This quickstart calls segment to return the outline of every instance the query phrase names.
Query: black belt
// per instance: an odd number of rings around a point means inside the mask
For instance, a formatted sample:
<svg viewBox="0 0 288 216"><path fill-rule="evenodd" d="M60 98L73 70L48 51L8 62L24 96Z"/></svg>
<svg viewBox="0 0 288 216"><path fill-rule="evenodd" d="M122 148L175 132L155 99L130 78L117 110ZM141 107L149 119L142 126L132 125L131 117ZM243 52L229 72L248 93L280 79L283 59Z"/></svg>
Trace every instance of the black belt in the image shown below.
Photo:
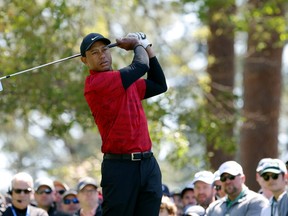
<svg viewBox="0 0 288 216"><path fill-rule="evenodd" d="M129 154L104 154L103 158L106 159L117 159L124 160L139 161L145 159L151 158L153 156L153 152L148 151L146 152L137 152Z"/></svg>

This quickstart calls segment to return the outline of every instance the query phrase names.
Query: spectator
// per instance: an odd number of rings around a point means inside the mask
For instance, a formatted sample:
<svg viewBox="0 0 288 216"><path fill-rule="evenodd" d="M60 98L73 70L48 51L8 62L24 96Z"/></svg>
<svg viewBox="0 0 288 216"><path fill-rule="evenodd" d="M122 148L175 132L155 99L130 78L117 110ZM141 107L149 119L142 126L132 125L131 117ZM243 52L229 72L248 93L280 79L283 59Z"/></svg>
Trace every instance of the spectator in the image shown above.
<svg viewBox="0 0 288 216"><path fill-rule="evenodd" d="M270 161L272 159L270 158L264 158L260 160L256 169L256 180L258 183L260 187L260 191L259 189L258 193L262 194L265 198L270 199L273 195L271 191L267 188L265 182L261 176L260 174L263 169L263 167L265 164L265 163Z"/></svg>
<svg viewBox="0 0 288 216"><path fill-rule="evenodd" d="M181 198L182 204L182 208L178 209L178 211L182 214L187 207L192 205L196 205L197 203L195 196L194 187L195 186L191 183L187 185L181 192Z"/></svg>
<svg viewBox="0 0 288 216"><path fill-rule="evenodd" d="M35 199L37 207L41 208L48 212L49 216L54 216L67 215L64 213L56 210L56 203L54 202L55 198L55 189L54 184L52 180L48 178L40 178L35 181Z"/></svg>
<svg viewBox="0 0 288 216"><path fill-rule="evenodd" d="M219 167L220 176L220 180L227 196L225 198L214 201L216 202L211 203L207 210L207 216L212 216L235 215L259 216L262 209L268 205L268 200L261 195L248 189L245 185L245 176L242 169L241 165L234 161L227 161Z"/></svg>
<svg viewBox="0 0 288 216"><path fill-rule="evenodd" d="M78 201L77 195L77 191L71 189L69 190L68 190L63 194L62 199L61 208L63 212L68 214L71 215L75 214L80 208L79 199Z"/></svg>
<svg viewBox="0 0 288 216"><path fill-rule="evenodd" d="M167 196L163 195L162 197L160 209L159 216L177 216L177 208L174 202L172 202L172 200Z"/></svg>
<svg viewBox="0 0 288 216"><path fill-rule="evenodd" d="M221 198L225 196L226 194L224 190L224 187L222 187L222 182L220 180L220 173L218 169L215 173L214 171L214 180L213 184L215 191L216 194L215 197L216 200Z"/></svg>
<svg viewBox="0 0 288 216"><path fill-rule="evenodd" d="M3 214L3 216L22 216L26 215L33 216L48 216L47 212L42 209L30 205L31 199L33 195L33 178L27 173L23 172L19 172L12 177L11 186L11 187L8 192L10 194L11 198L12 205L9 205L6 210Z"/></svg>
<svg viewBox="0 0 288 216"><path fill-rule="evenodd" d="M54 180L53 182L55 190L55 200L54 200L56 204L57 211L61 211L61 210L62 204L61 206L62 201L62 197L64 193L68 190L69 190L69 188L67 184L63 183L62 182L58 180Z"/></svg>
<svg viewBox="0 0 288 216"><path fill-rule="evenodd" d="M85 177L81 179L80 179L77 186L77 196L79 200L80 204L80 208L76 213L75 215L82 216L101 216L102 212L101 205L99 205L98 194L98 190L97 192L98 185L95 179L94 179L90 177Z"/></svg>
<svg viewBox="0 0 288 216"><path fill-rule="evenodd" d="M285 166L284 162L278 159L270 159L268 162L266 161L262 168L261 173L261 178L263 178L265 187L272 192L273 196L270 198L270 202L269 206L268 206L262 210L261 215L262 216L268 216L272 215L275 216L277 215L282 216L287 216L288 214L288 201L286 189L287 173L286 164Z"/></svg>
<svg viewBox="0 0 288 216"><path fill-rule="evenodd" d="M193 182L194 188L195 197L198 205L202 206L205 210L208 207L211 202L215 201L215 191L213 187L214 175L212 172L204 170L204 171L197 172L194 176Z"/></svg>

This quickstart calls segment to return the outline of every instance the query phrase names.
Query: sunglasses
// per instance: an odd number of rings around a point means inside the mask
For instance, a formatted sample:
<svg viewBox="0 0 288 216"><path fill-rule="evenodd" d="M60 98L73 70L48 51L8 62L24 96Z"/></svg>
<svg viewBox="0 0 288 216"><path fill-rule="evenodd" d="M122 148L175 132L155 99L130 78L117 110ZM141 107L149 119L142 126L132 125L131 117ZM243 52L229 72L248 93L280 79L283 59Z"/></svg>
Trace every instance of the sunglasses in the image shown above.
<svg viewBox="0 0 288 216"><path fill-rule="evenodd" d="M52 190L50 189L44 189L46 190L36 191L36 193L41 195L45 193L46 194L51 194L52 192Z"/></svg>
<svg viewBox="0 0 288 216"><path fill-rule="evenodd" d="M66 190L60 190L56 192L59 193L61 195L63 195L64 194Z"/></svg>
<svg viewBox="0 0 288 216"><path fill-rule="evenodd" d="M220 176L220 180L221 182L225 182L227 179L232 180L234 180L236 176L230 175L222 175L224 176Z"/></svg>
<svg viewBox="0 0 288 216"><path fill-rule="evenodd" d="M260 176L266 181L269 181L270 177L274 180L278 179L279 174L274 174L274 173L270 175L268 174L264 174Z"/></svg>
<svg viewBox="0 0 288 216"><path fill-rule="evenodd" d="M215 189L216 191L220 191L221 189L221 185L215 185Z"/></svg>
<svg viewBox="0 0 288 216"><path fill-rule="evenodd" d="M26 188L28 189L13 189L13 193L14 192L17 194L21 194L21 192L25 192L23 193L28 194L32 192L32 189L30 188Z"/></svg>
<svg viewBox="0 0 288 216"><path fill-rule="evenodd" d="M72 198L74 199L64 199L63 202L66 206L67 205L71 203L77 204L78 202L79 204L79 200L76 198Z"/></svg>

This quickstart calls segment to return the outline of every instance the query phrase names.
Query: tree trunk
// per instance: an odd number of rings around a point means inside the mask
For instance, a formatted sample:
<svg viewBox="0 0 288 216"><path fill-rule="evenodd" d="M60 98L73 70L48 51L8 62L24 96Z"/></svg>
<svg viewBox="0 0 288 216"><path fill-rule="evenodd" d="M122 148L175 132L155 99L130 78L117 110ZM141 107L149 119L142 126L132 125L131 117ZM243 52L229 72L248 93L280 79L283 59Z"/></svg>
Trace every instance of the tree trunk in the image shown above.
<svg viewBox="0 0 288 216"><path fill-rule="evenodd" d="M222 127L226 129L221 132L230 140L233 135L234 124L228 121L235 114L233 113L234 107L233 103L234 73L234 25L227 19L215 19L214 15L221 11L226 18L235 13L235 9L234 5L226 8L219 8L219 5L210 9L209 23L208 23L211 35L208 40L208 49L209 59L214 59L209 64L208 69L207 69L211 79L211 95L214 101L209 101L208 106L211 113L219 119L223 119L227 120L226 126ZM218 146L212 141L207 144L206 150L208 154L211 167L213 170L217 170L224 161L231 160L234 156L234 152L229 152L224 148Z"/></svg>
<svg viewBox="0 0 288 216"><path fill-rule="evenodd" d="M248 33L248 54L245 61L244 68L244 76L243 80L244 92L243 98L244 102L243 113L245 120L244 124L242 125L240 139L240 153L241 161L246 177L246 183L250 189L257 191L259 186L255 179L256 169L258 162L265 157L270 157L274 158L278 156L278 122L280 105L281 89L281 73L282 55L283 47L276 46L279 41L279 34L275 30L267 29L267 26L261 25L265 30L265 32L258 32L254 30L257 23L250 21L249 24L250 30ZM261 36L264 34L270 34L269 41L261 41ZM249 1L257 8L259 8L259 1ZM260 50L258 49L260 42L265 43L266 47Z"/></svg>

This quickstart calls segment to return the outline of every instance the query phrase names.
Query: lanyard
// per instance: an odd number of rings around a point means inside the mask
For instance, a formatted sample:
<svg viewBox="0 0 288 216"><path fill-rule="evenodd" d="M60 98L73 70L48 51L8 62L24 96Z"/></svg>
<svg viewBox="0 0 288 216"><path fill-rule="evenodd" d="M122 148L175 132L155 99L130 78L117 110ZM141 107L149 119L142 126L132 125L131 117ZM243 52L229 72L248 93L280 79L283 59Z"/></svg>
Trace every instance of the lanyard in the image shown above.
<svg viewBox="0 0 288 216"><path fill-rule="evenodd" d="M12 209L13 216L17 216L16 212L13 206L11 206L11 211ZM26 212L26 216L29 216L30 214L29 206L28 204Z"/></svg>

